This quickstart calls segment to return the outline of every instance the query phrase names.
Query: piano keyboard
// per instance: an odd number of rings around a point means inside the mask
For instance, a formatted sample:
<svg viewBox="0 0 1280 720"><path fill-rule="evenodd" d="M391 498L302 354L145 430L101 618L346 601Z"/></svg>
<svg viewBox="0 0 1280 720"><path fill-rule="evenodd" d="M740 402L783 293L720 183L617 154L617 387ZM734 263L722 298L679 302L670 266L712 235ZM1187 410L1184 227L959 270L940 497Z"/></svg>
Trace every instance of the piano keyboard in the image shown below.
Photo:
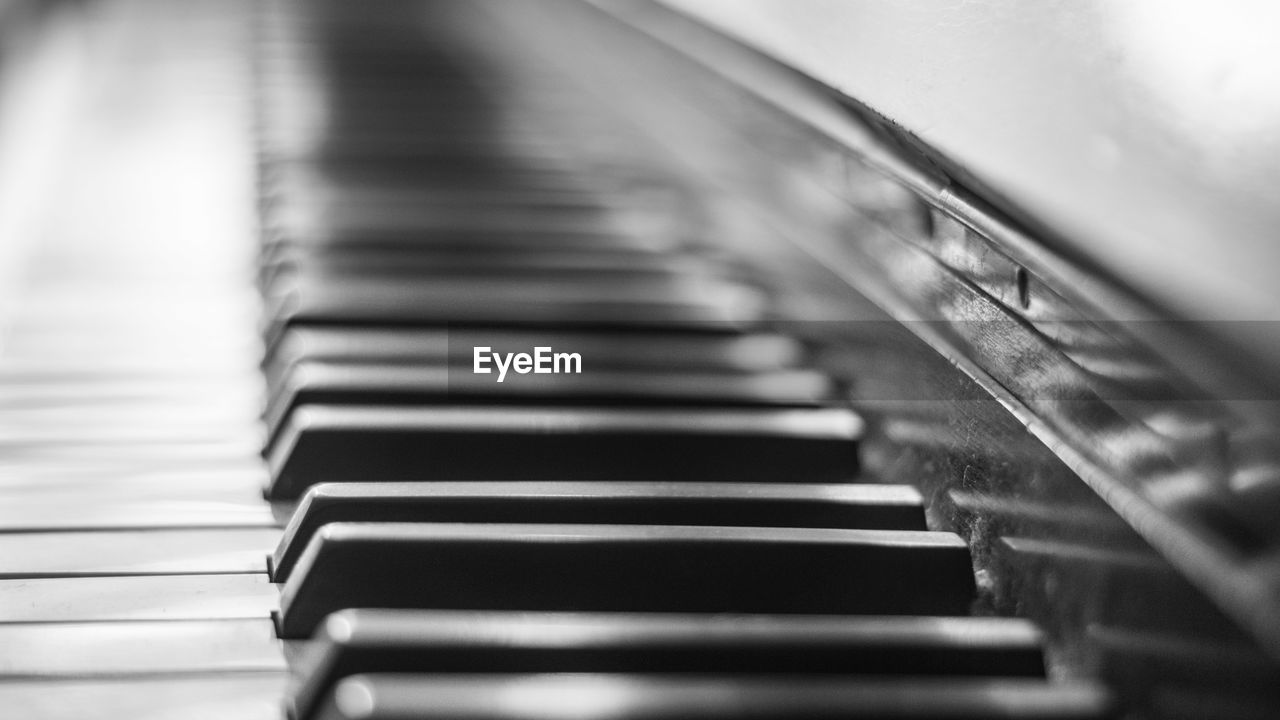
<svg viewBox="0 0 1280 720"><path fill-rule="evenodd" d="M88 136L50 240L31 261L31 287L5 338L0 526L0 709L19 718L577 718L1107 718L1109 693L1092 683L1047 679L1040 632L1023 619L969 616L976 589L968 548L956 534L928 530L919 491L864 476L856 453L865 421L844 402L840 384L808 361L811 349L774 321L767 291L677 218L675 190L654 185L637 153L615 139L611 116L489 23L501 2L275 3L257 10L256 69L262 244L249 246L248 201L234 179L251 154L225 109L240 91L233 62L250 10L233 4L111 0L91 25L108 40L98 72L110 93L88 107ZM545 346L581 354L581 374L475 374L475 347L503 355Z"/></svg>

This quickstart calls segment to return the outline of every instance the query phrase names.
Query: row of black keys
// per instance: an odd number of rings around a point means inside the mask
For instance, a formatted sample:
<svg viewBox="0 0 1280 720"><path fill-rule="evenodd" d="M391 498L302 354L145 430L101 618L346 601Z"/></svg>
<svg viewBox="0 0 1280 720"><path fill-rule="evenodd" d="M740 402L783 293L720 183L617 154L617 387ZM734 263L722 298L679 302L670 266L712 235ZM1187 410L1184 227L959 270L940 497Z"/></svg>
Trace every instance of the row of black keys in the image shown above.
<svg viewBox="0 0 1280 720"><path fill-rule="evenodd" d="M270 566L283 591L279 628L283 636L320 638L297 668L302 679L290 699L295 717L344 717L372 711L375 717L524 716L569 714L594 697L592 712L623 717L711 716L972 717L1100 717L1107 699L1092 685L1047 685L1037 632L1020 621L963 618L975 590L966 547L952 534L926 532L919 495L906 487L848 483L856 473L857 416L834 405L827 381L809 383L810 395L753 396L754 378L823 376L801 366L802 348L789 338L764 332L643 334L511 329L447 330L430 325L395 329L291 320L269 356L274 496L287 498L315 484L299 504ZM430 384L422 379L459 373L449 360L482 341L500 351L538 341L572 348L595 360L602 374L649 378L623 393L563 375L542 386ZM682 374L723 380L718 399L680 400L660 380ZM481 477L489 482L423 481ZM290 475L278 468L315 468Z"/></svg>
<svg viewBox="0 0 1280 720"><path fill-rule="evenodd" d="M269 497L284 504L302 496L270 565L283 590L277 627L284 638L316 638L295 664L299 679L288 704L296 718L1097 718L1108 713L1107 696L1092 684L1048 684L1037 632L1021 620L964 618L975 592L968 550L955 534L927 532L918 493L908 488L855 483L861 422L826 375L804 365L801 345L766 329L767 302L735 272L583 169L545 159L563 139L536 130L573 123L529 117L530 130L497 120L505 78L463 47L500 3L379 2L376 12L341 3L313 3L294 10L302 46L269 45L263 59L265 228L261 283L266 301ZM505 353L545 346L582 355L582 374L495 376L471 373L475 346ZM326 99L330 126L318 145L298 146L288 112L273 114L300 84Z"/></svg>

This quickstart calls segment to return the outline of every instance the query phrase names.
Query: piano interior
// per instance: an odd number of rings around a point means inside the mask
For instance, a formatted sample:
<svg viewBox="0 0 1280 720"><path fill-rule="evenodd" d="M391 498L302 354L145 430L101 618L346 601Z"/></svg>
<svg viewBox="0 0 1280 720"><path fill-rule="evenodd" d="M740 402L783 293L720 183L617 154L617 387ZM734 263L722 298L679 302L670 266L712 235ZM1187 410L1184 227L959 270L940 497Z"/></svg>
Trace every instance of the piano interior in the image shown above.
<svg viewBox="0 0 1280 720"><path fill-rule="evenodd" d="M1249 325L1193 319L1064 245L1059 226L983 182L980 170L929 144L929 127L911 127L698 12L698 3L627 0L62 0L8 0L0 5L0 716L11 718L621 720L764 718L1280 718L1280 446L1275 358L1237 338ZM794 12L818 23L841 4L804 2Z"/></svg>

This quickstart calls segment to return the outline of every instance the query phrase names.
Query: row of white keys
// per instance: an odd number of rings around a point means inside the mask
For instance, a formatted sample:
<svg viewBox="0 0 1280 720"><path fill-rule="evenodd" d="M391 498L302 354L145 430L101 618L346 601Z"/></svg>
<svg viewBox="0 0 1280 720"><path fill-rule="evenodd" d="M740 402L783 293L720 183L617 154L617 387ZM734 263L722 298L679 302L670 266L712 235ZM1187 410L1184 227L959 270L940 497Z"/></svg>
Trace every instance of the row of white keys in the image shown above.
<svg viewBox="0 0 1280 720"><path fill-rule="evenodd" d="M287 665L269 618L279 595L265 575L265 558L279 538L279 522L259 493L263 480L255 419L261 393L256 374L255 301L252 285L252 154L246 131L247 80L237 59L243 55L249 8L241 3L108 0L63 20L85 41L77 123L44 220L24 265L20 304L9 308L0 354L0 715L38 720L61 718L227 718L278 719Z"/></svg>

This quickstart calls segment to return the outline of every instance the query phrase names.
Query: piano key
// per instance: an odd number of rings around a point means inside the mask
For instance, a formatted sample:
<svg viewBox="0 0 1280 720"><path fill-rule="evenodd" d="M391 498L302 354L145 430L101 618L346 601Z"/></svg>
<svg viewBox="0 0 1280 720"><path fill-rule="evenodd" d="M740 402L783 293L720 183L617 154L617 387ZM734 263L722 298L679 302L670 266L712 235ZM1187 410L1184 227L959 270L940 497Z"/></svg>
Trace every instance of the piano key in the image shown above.
<svg viewBox="0 0 1280 720"><path fill-rule="evenodd" d="M297 208L304 212L324 211L331 209L342 211L354 206L383 209L418 209L433 212L463 209L469 212L489 212L510 210L534 213L587 214L607 213L615 209L627 207L630 199L624 195L586 189L571 189L531 185L520 187L496 187L486 184L463 185L457 182L386 182L285 184L277 180L267 186L264 198L274 211Z"/></svg>
<svg viewBox="0 0 1280 720"><path fill-rule="evenodd" d="M967 546L954 534L906 531L609 525L331 523L313 536L282 589L280 623L282 637L308 637L324 616L338 609L357 607L433 609L755 613L964 614L973 598L974 584Z"/></svg>
<svg viewBox="0 0 1280 720"><path fill-rule="evenodd" d="M590 367L580 373L512 374L505 383L494 382L496 375L475 374L471 366L387 366L368 364L307 362L297 364L270 400L264 416L269 439L273 439L294 409L302 405L400 406L490 404L585 405L665 405L816 407L833 399L833 384L827 376L813 370L795 369L753 374L682 371L613 370ZM548 368L552 357L547 350Z"/></svg>
<svg viewBox="0 0 1280 720"><path fill-rule="evenodd" d="M346 330L338 330L327 346L296 344L277 353L277 369L268 379L274 394L288 388L286 382L356 386L358 379L377 384L380 370L385 372L387 386L403 375L405 383L416 381L429 385L439 381L437 374L448 368L459 377L452 379L493 384L496 374L484 377L460 377L473 375L477 347L490 355L532 353L535 348L570 349L582 358L582 377L527 377L531 380L586 383L590 375L601 374L619 386L619 393L640 395L641 388L630 389L645 380L652 385L670 384L680 388L680 380L753 390L767 399L766 391L778 385L780 391L794 387L822 397L830 389L830 381L817 371L787 366L791 361L783 347L769 348L769 336L758 337L759 343L726 341L723 345L707 343L684 343L673 337L604 337L554 332L444 331L438 338L420 337L418 343L402 342L379 348L345 349L337 344L362 340L374 344L384 336L367 330L345 338ZM756 347L766 353L775 349L774 356L740 360L729 353L737 349L745 351ZM655 353L666 350L671 356L665 363ZM626 354L631 349L648 348L633 355ZM297 370L309 371L298 377ZM325 332L324 328L305 328Z"/></svg>
<svg viewBox="0 0 1280 720"><path fill-rule="evenodd" d="M235 412L242 420L244 408L252 406L252 396L247 390L253 377L246 367L216 378L188 371L177 372L170 366L171 375L167 377L153 368L132 366L123 372L113 372L99 364L76 371L61 370L46 360L40 367L19 373L12 362L6 362L7 377L0 377L6 386L6 395L0 401L0 411L7 413L20 412L25 415L39 409L61 409L81 411L108 409L118 412L168 405L171 416L174 405L190 411L190 416L201 420L236 417ZM192 386L194 381L206 381L204 386Z"/></svg>
<svg viewBox="0 0 1280 720"><path fill-rule="evenodd" d="M300 500L270 562L273 581L284 582L314 533L325 524L335 522L433 522L686 525L926 530L921 497L911 486L866 484L827 484L647 483L584 482L531 483L527 482L474 483L435 482L431 483L344 483L313 486Z"/></svg>
<svg viewBox="0 0 1280 720"><path fill-rule="evenodd" d="M547 194L579 195L590 192L614 196L624 190L590 184L579 172L563 168L515 165L508 162L498 169L474 161L469 165L438 165L410 157L379 159L350 157L342 161L306 161L275 158L262 169L260 181L268 195L279 189L287 189L292 192L306 192L311 188L344 188L365 186L431 188L443 192L467 191L473 188L488 192L501 191ZM601 178L602 182L613 184L610 180Z"/></svg>
<svg viewBox="0 0 1280 720"><path fill-rule="evenodd" d="M18 462L7 463L0 457L0 489L15 500L87 493L126 493L139 499L172 499L233 500L252 495L255 486L260 490L265 473L258 458L248 455L200 467L144 469L157 461L169 462L169 457L124 459L118 464L80 457L48 458L39 463L26 464Z"/></svg>
<svg viewBox="0 0 1280 720"><path fill-rule="evenodd" d="M7 435L6 442L14 444L96 444L115 441L121 444L226 442L251 436L249 404L239 408L234 414L212 413L201 418L201 412L183 413L171 403L139 403L127 406L117 403L97 407L87 403L81 407L61 406L42 406L37 402L18 410L0 409L0 434ZM115 424L130 425L129 430L123 432L108 427Z"/></svg>
<svg viewBox="0 0 1280 720"><path fill-rule="evenodd" d="M568 280L614 278L624 282L670 278L722 278L726 273L692 257L618 250L587 252L579 250L568 252L522 250L518 252L467 251L427 249L410 252L354 249L346 252L275 254L270 265L263 268L264 290L270 294L276 285L328 283L345 279L382 278L438 281L453 278L489 279L494 278L551 278Z"/></svg>
<svg viewBox="0 0 1280 720"><path fill-rule="evenodd" d="M260 464L254 464L256 453L248 446L168 444L108 445L76 445L49 443L6 448L6 454L0 454L0 487L15 485L30 486L33 479L46 479L56 482L69 481L79 483L98 478L129 482L136 478L149 483L156 475L168 475L178 478L190 477L194 468L198 468L197 474L226 471L230 487L240 488L241 474L263 477L263 469Z"/></svg>
<svg viewBox="0 0 1280 720"><path fill-rule="evenodd" d="M280 699L287 684L287 672L216 673L176 676L135 677L120 679L42 679L0 682L0 706L13 717L53 720L119 720L124 717L142 720L280 720Z"/></svg>
<svg viewBox="0 0 1280 720"><path fill-rule="evenodd" d="M566 156L564 143L538 143L532 138L510 138L511 142L495 143L493 139L466 133L443 132L439 137L418 128L397 132L390 129L332 132L320 142L304 137L301 142L283 142L282 135L291 131L268 128L273 146L269 158L271 163L297 163L344 164L359 160L385 160L470 167L495 168L528 166L553 171L569 171L573 162Z"/></svg>
<svg viewBox="0 0 1280 720"><path fill-rule="evenodd" d="M682 280L713 279L723 281L732 276L728 269L711 266L695 258L622 249L591 250L546 248L513 250L478 247L396 247L379 244L368 246L341 246L319 250L284 246L265 254L260 265L258 284L261 291L268 296L278 296L295 287L319 287L337 284L374 281L403 283L452 282L468 279L476 283L498 280L574 283L612 279L625 284Z"/></svg>
<svg viewBox="0 0 1280 720"><path fill-rule="evenodd" d="M262 500L260 492L255 496L250 496L227 502L173 499L169 500L142 500L103 493L88 493L84 496L44 499L37 501L25 498L0 505L0 533L60 532L81 531L208 528L280 528L283 523Z"/></svg>
<svg viewBox="0 0 1280 720"><path fill-rule="evenodd" d="M599 191L603 186L612 193L626 186L625 179L610 175L594 175L589 177L578 168L559 162L543 165L512 163L509 158L497 158L498 167L484 165L481 158L455 153L457 157L474 161L469 168L423 162L423 158L407 155L380 158L352 154L340 155L335 153L330 157L294 159L273 154L263 169L264 179L279 186L303 188L313 185L358 185L364 183L426 183L447 184L451 182L469 186L477 184L497 188L544 188L569 192Z"/></svg>
<svg viewBox="0 0 1280 720"><path fill-rule="evenodd" d="M649 283L621 284L604 281L566 283L562 282L505 280L481 282L459 279L429 283L353 281L301 287L269 300L267 314L271 321L267 335L270 346L285 327L300 324L331 325L439 325L448 323L505 326L526 324L621 327L718 327L728 330L760 320L764 301L757 292L743 286L723 282Z"/></svg>
<svg viewBox="0 0 1280 720"><path fill-rule="evenodd" d="M262 263L267 265L316 252L357 252L402 253L408 256L424 250L503 253L521 251L541 251L565 253L596 252L602 248L652 254L681 251L678 239L670 234L621 233L609 228L543 228L531 226L523 228L450 228L446 229L385 227L373 228L309 228L304 232L268 228L261 253Z"/></svg>
<svg viewBox="0 0 1280 720"><path fill-rule="evenodd" d="M219 469L240 471L248 459L260 454L262 438L259 432L256 438L247 437L230 442L145 442L127 443L58 441L52 438L44 442L7 445L0 440L0 470L23 472L34 467L98 468L106 473L172 473L178 476L196 466L204 471Z"/></svg>
<svg viewBox="0 0 1280 720"><path fill-rule="evenodd" d="M468 255L503 252L524 253L546 251L562 258L579 251L589 258L615 253L648 256L656 262L679 257L685 241L670 232L671 218L664 218L661 206L673 202L663 197L639 198L627 207L562 209L555 206L556 199L542 205L526 202L503 205L490 199L497 192L531 194L527 189L508 190L489 182L464 186L456 182L444 189L422 188L405 191L416 199L411 203L359 202L350 197L333 203L328 209L315 207L296 193L284 189L267 196L265 203L266 223L277 228L259 248L268 256L282 251L297 259L374 251L448 251ZM345 210L342 217L355 219L380 215L398 220L320 224L320 218L340 210ZM460 161L460 171L466 172L473 161ZM554 198L557 193L537 188L538 193ZM505 173L507 168L493 168L493 173Z"/></svg>
<svg viewBox="0 0 1280 720"><path fill-rule="evenodd" d="M117 576L20 579L0 579L0 622L76 622L80 621L251 618L268 617L278 606L278 592L263 573L246 574Z"/></svg>
<svg viewBox="0 0 1280 720"><path fill-rule="evenodd" d="M262 479L255 472L252 492L243 487L184 487L181 473L173 473L162 486L111 479L100 484L57 485L47 488L1 486L8 495L0 507L0 533L181 528L272 528L281 524L261 498Z"/></svg>
<svg viewBox="0 0 1280 720"><path fill-rule="evenodd" d="M125 575L251 573L266 571L264 556L279 539L279 531L271 529L184 529L131 531L14 533L0 534L0 578L68 577L94 575Z"/></svg>
<svg viewBox="0 0 1280 720"><path fill-rule="evenodd" d="M664 232L646 237L643 231L665 221L657 216L646 217L644 213L574 213L525 211L517 209L486 213L476 213L467 208L456 208L447 211L441 208L403 208L394 213L385 208L366 208L355 206L340 215L324 212L294 212L282 217L273 217L269 212L266 224L267 234L291 242L328 244L335 237L375 236L412 237L419 243L430 237L456 233L500 237L506 235L522 235L524 245L537 247L537 238L547 236L588 236L608 238L611 242L655 249L673 249L678 241Z"/></svg>
<svg viewBox="0 0 1280 720"><path fill-rule="evenodd" d="M661 211L670 200L657 195L624 198L604 192L585 192L542 187L499 187L487 182L465 185L455 180L447 183L413 183L397 188L372 184L345 188L330 199L300 192L295 188L278 186L265 197L268 221L278 219L286 226L298 218L307 223L313 222L310 216L335 214L344 215L378 212L405 218L440 215L445 216L511 214L529 218L531 228L537 229L541 223L559 220L583 223L593 220L607 222L611 218L651 215ZM627 234L615 233L602 237L595 248L586 249L590 255L612 250L644 251L657 261L670 255L653 252L652 246L632 242ZM411 219L405 225L413 227L419 224Z"/></svg>
<svg viewBox="0 0 1280 720"><path fill-rule="evenodd" d="M308 486L324 482L455 480L593 480L644 481L839 482L857 475L857 441L862 431L862 420L845 408L704 410L552 408L402 408L303 406L293 412L268 456L271 496L280 500L299 496Z"/></svg>
<svg viewBox="0 0 1280 720"><path fill-rule="evenodd" d="M255 619L132 621L73 623L0 623L0 644L5 650L0 656L0 683L17 678L54 677L96 677L213 672L277 671L287 669L281 644L268 617Z"/></svg>
<svg viewBox="0 0 1280 720"><path fill-rule="evenodd" d="M799 363L804 350L795 339L783 335L767 333L734 334L683 334L573 333L564 331L436 329L383 329L311 327L301 326L286 331L267 362L267 379L276 384L291 366L304 361L391 364L472 362L474 347L491 347L495 353L521 352L537 346L572 348L590 360L594 368L655 368L705 370L724 372L760 372L784 369Z"/></svg>
<svg viewBox="0 0 1280 720"><path fill-rule="evenodd" d="M1044 677L1040 633L1025 620L990 618L670 615L658 614L579 614L370 610L345 610L328 617L318 630L316 640L296 664L301 681L290 694L291 717L306 718L342 677L366 673L525 673L564 672L746 674L772 674Z"/></svg>
<svg viewBox="0 0 1280 720"><path fill-rule="evenodd" d="M467 191L455 186L448 194L407 187L400 194L370 189L336 197L330 200L303 196L295 192L280 192L268 197L265 207L265 222L282 227L313 227L325 223L324 218L378 217L371 228L390 227L420 228L429 232L447 231L451 228L470 230L474 224L484 229L490 226L476 218L512 216L515 222L524 221L530 228L609 228L614 232L606 238L618 238L615 247L635 250L646 247L627 243L626 235L616 232L621 226L612 224L618 217L649 212L640 208L622 206L606 207L600 197L523 193L485 189ZM604 241L597 249L610 249L610 243ZM504 223L497 230L515 227ZM394 217L386 226L381 220Z"/></svg>
<svg viewBox="0 0 1280 720"><path fill-rule="evenodd" d="M1111 717L1111 702L1105 690L1091 683L1049 683L1025 679L906 679L765 677L761 678L697 678L662 676L593 674L589 675L444 676L395 674L368 674L342 679L314 717L318 720L443 720L464 717L470 720L546 720L553 717L580 720L714 720L738 718L761 720L839 719L988 720L995 718L1018 718L1022 720L1100 720Z"/></svg>
<svg viewBox="0 0 1280 720"><path fill-rule="evenodd" d="M37 422L35 417L30 425L8 421L0 414L0 431L3 435L0 445L3 449L45 445L62 446L70 445L127 447L145 445L221 445L234 446L239 443L252 442L253 430L243 422L223 427L195 425L187 428L180 420L166 426L159 418L136 424L125 422L112 423L92 422L94 418L82 416L66 423ZM129 413L120 412L122 422L129 419ZM169 407L168 413L177 414Z"/></svg>

